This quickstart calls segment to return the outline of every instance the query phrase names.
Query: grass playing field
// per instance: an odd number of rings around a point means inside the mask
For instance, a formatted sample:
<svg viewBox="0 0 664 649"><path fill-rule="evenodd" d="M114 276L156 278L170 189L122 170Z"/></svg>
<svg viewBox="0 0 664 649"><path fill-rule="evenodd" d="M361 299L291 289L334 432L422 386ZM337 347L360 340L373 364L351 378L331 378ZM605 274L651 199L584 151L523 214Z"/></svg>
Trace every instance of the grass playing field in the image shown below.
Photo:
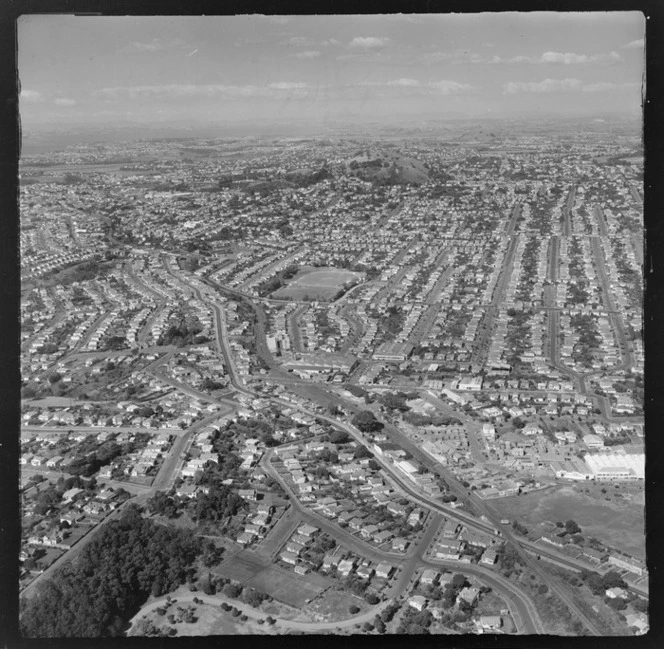
<svg viewBox="0 0 664 649"><path fill-rule="evenodd" d="M273 293L274 298L290 298L298 300L314 299L323 300L332 299L343 286L347 282L361 278L361 274L341 269L331 268L318 268L314 269L302 269L286 286Z"/></svg>
<svg viewBox="0 0 664 649"><path fill-rule="evenodd" d="M298 575L290 570L274 565L251 551L242 551L215 568L213 572L270 595L277 600L298 608L302 607L307 601L324 591L332 582L328 579L316 574L311 574L304 576Z"/></svg>
<svg viewBox="0 0 664 649"><path fill-rule="evenodd" d="M311 599L321 593L331 582L324 578L317 575L311 575L301 576L277 566L272 565L245 583L249 586L269 594L274 598L285 603L298 608L303 606Z"/></svg>

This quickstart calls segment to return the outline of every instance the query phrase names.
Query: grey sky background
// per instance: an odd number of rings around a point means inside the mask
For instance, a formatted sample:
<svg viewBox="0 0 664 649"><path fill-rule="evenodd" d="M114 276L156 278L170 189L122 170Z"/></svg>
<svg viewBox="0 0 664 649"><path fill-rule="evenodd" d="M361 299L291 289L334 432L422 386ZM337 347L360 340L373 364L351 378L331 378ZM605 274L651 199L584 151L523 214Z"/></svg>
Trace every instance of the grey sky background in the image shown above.
<svg viewBox="0 0 664 649"><path fill-rule="evenodd" d="M537 12L451 15L164 17L112 17L26 16L19 20L19 75L21 83L20 108L24 131L47 125L95 125L145 122L212 123L246 122L253 119L344 120L435 119L449 117L514 117L547 114L576 116L611 113L638 116L641 110L645 19L639 12L575 14Z"/></svg>

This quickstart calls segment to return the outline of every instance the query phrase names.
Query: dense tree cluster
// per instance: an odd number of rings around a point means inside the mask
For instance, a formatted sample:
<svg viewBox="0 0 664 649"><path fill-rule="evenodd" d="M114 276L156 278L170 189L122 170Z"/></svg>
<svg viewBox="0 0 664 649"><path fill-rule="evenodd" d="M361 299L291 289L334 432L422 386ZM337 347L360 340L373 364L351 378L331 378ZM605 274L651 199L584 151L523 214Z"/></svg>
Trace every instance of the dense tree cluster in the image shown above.
<svg viewBox="0 0 664 649"><path fill-rule="evenodd" d="M594 572L586 571L581 574L581 577L583 581L595 595L603 595L606 590L614 587L625 588L629 587L617 571L612 570L602 575Z"/></svg>
<svg viewBox="0 0 664 649"><path fill-rule="evenodd" d="M296 275L300 268L299 264L292 264L285 268L272 277L266 280L257 286L256 290L259 296L264 297L274 292L283 286L284 286L287 281Z"/></svg>
<svg viewBox="0 0 664 649"><path fill-rule="evenodd" d="M210 485L208 493L198 492L194 504L192 516L195 520L202 522L211 521L213 522L227 520L239 512L245 505L244 500L238 496L236 492L226 485L221 484L219 480L213 480Z"/></svg>
<svg viewBox="0 0 664 649"><path fill-rule="evenodd" d="M175 345L179 347L191 344L199 344L208 341L206 337L199 335L202 331L201 324L191 318L181 317L177 324L172 324L165 333L161 335L157 341L157 345Z"/></svg>
<svg viewBox="0 0 664 649"><path fill-rule="evenodd" d="M353 417L352 424L358 428L363 432L375 432L381 430L384 426L381 422L377 420L371 411L361 411Z"/></svg>
<svg viewBox="0 0 664 649"><path fill-rule="evenodd" d="M62 567L46 582L33 597L21 603L21 628L23 635L30 637L96 637L121 635L128 621L138 610L150 593L157 596L179 587L193 572L192 564L200 551L200 541L190 531L170 528L142 518L137 507L131 506L120 519L110 522L101 529L95 539L83 549L78 560Z"/></svg>
<svg viewBox="0 0 664 649"><path fill-rule="evenodd" d="M456 425L462 423L456 418L443 415L435 415L431 416L427 415L422 415L411 411L404 413L403 418L406 422L416 426L426 426L431 425L435 426Z"/></svg>
<svg viewBox="0 0 664 649"><path fill-rule="evenodd" d="M67 472L73 475L80 475L89 477L96 473L101 468L126 451L126 447L118 444L113 440L104 443L92 451L87 451L84 445L85 441L77 450L77 453L68 467Z"/></svg>
<svg viewBox="0 0 664 649"><path fill-rule="evenodd" d="M384 407L391 411L397 410L396 411L405 412L411 409L406 403L407 399L407 395L402 392L391 393L393 392L387 392L381 396L380 401Z"/></svg>
<svg viewBox="0 0 664 649"><path fill-rule="evenodd" d="M213 391L225 387L224 383L215 380L207 376L201 383L201 388L205 390Z"/></svg>

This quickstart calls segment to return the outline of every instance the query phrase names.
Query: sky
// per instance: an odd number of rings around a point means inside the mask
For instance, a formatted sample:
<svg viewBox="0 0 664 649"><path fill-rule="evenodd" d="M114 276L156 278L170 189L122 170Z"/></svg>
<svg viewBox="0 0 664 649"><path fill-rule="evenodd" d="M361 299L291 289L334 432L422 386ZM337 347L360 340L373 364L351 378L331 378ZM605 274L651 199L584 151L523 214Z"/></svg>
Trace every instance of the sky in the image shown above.
<svg viewBox="0 0 664 649"><path fill-rule="evenodd" d="M428 15L159 17L25 16L19 20L18 43L21 117L24 130L46 125L67 125L141 123L229 123L255 120L368 121L428 120L455 117L517 117L547 114L586 116L610 113L640 115L643 76L645 19L640 12L582 13L532 12Z"/></svg>

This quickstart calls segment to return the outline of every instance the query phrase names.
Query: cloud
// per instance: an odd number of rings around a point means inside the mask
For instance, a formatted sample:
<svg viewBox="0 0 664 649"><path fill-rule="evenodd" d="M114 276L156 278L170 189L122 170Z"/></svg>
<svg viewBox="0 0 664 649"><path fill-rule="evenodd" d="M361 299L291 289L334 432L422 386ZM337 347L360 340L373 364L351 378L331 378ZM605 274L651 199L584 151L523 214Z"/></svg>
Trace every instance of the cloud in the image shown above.
<svg viewBox="0 0 664 649"><path fill-rule="evenodd" d="M230 98L265 97L277 98L287 96L303 96L316 87L300 82L274 82L265 86L258 86L251 84L241 86L235 85L214 84L200 85L172 84L153 86L107 87L94 92L94 96L108 101L134 99L169 98L173 99L195 97L226 97Z"/></svg>
<svg viewBox="0 0 664 649"><path fill-rule="evenodd" d="M605 54L595 54L590 56L583 54L553 52L549 51L544 53L537 62L547 64L577 64L596 63L600 64L615 63L621 61L622 57L615 51Z"/></svg>
<svg viewBox="0 0 664 649"><path fill-rule="evenodd" d="M407 89L411 92L420 95L448 95L465 94L476 91L476 88L468 84L461 83L451 80L442 80L423 83L415 79L407 78L402 78L386 82L366 81L362 81L357 84L358 86L384 88L398 88Z"/></svg>
<svg viewBox="0 0 664 649"><path fill-rule="evenodd" d="M580 90L583 85L579 79L569 78L559 80L548 78L540 82L516 82L512 81L503 85L503 94L538 93L544 93L563 92Z"/></svg>
<svg viewBox="0 0 664 649"><path fill-rule="evenodd" d="M294 36L296 37L292 37L285 42L286 45L294 47L306 47L315 45L315 42L311 38L299 36Z"/></svg>
<svg viewBox="0 0 664 649"><path fill-rule="evenodd" d="M594 93L599 92L632 90L641 86L636 82L617 83L609 82L598 82L590 84L585 84L578 79L572 78L567 78L562 80L546 79L540 82L509 82L503 86L503 94L536 93L571 92L575 92Z"/></svg>
<svg viewBox="0 0 664 649"><path fill-rule="evenodd" d="M641 84L633 82L629 83L622 83L618 84L611 82L600 82L592 84L586 85L582 88L582 92L591 92L589 93L621 90L627 90L640 87Z"/></svg>
<svg viewBox="0 0 664 649"><path fill-rule="evenodd" d="M538 65L561 65L584 64L612 64L617 63L623 60L619 53L612 51L608 53L602 53L590 55L567 52L564 53L551 51L547 51L540 56L526 56L520 55L508 58L503 58L495 55L485 62L492 64L520 64L524 63Z"/></svg>
<svg viewBox="0 0 664 649"><path fill-rule="evenodd" d="M28 103L35 103L42 102L43 98L40 92L28 89L22 89L20 93L20 99Z"/></svg>
<svg viewBox="0 0 664 649"><path fill-rule="evenodd" d="M386 46L389 41L389 38L373 37L355 37L349 44L349 48L368 50L375 49L379 49Z"/></svg>
<svg viewBox="0 0 664 649"><path fill-rule="evenodd" d="M399 78L401 79L394 80L387 82L387 86L394 86L411 87L420 86L420 81L410 78Z"/></svg>
<svg viewBox="0 0 664 649"><path fill-rule="evenodd" d="M585 55L580 55L573 53L563 53L550 51L543 53L538 62L544 63L561 64L588 63L589 57Z"/></svg>
<svg viewBox="0 0 664 649"><path fill-rule="evenodd" d="M468 84L464 84L449 80L440 80L442 81L430 82L426 85L436 94L446 95L459 94L463 94L475 91L475 88Z"/></svg>
<svg viewBox="0 0 664 649"><path fill-rule="evenodd" d="M152 52L159 51L164 49L164 44L158 39L153 39L151 42L147 43L136 42L132 43L132 48L138 51L143 52Z"/></svg>
<svg viewBox="0 0 664 649"><path fill-rule="evenodd" d="M75 100L68 98L57 98L54 103L59 106L67 107L76 105L77 102Z"/></svg>
<svg viewBox="0 0 664 649"><path fill-rule="evenodd" d="M143 42L135 41L119 48L117 52L124 53L134 53L138 52L145 53L152 53L170 50L185 49L191 50L194 46L181 38L176 38L169 40L163 40L159 38L153 38L150 42Z"/></svg>
<svg viewBox="0 0 664 649"><path fill-rule="evenodd" d="M305 59L310 59L317 58L321 56L321 52L316 50L311 51L304 51L293 54L296 58Z"/></svg>
<svg viewBox="0 0 664 649"><path fill-rule="evenodd" d="M268 89L286 90L301 89L310 87L309 84L302 82L275 82L268 85Z"/></svg>
<svg viewBox="0 0 664 649"><path fill-rule="evenodd" d="M448 62L456 64L467 63L483 63L488 62L486 58L477 53L462 49L458 49L452 52L447 52L439 51L426 54L419 59L419 62L426 65L431 65L444 62Z"/></svg>
<svg viewBox="0 0 664 649"><path fill-rule="evenodd" d="M643 48L645 43L643 38L635 40L634 40L622 46L623 49L641 49Z"/></svg>

